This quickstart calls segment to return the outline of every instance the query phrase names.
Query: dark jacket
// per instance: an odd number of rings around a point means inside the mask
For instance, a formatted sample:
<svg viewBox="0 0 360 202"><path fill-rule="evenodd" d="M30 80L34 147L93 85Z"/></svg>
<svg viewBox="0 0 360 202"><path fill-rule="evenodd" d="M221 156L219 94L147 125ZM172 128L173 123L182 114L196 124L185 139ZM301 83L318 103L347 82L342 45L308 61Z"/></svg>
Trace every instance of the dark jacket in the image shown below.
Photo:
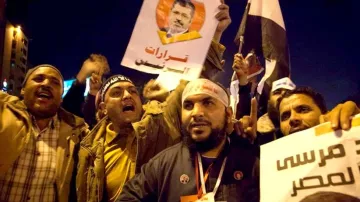
<svg viewBox="0 0 360 202"><path fill-rule="evenodd" d="M239 102L236 107L237 107L236 114L236 119L240 120L243 116L248 115L250 114L251 102L251 87L252 83L250 82L244 86L239 85Z"/></svg>
<svg viewBox="0 0 360 202"><path fill-rule="evenodd" d="M85 100L85 101L82 106L82 110L84 117L85 122L88 124L90 129L95 128L93 127L97 124L96 115L96 108L95 106L96 98L94 95L88 94Z"/></svg>
<svg viewBox="0 0 360 202"><path fill-rule="evenodd" d="M66 110L80 117L84 117L82 111L82 106L84 102L84 93L86 88L86 84L82 84L78 82L77 81L74 81L71 87L63 99L62 107Z"/></svg>
<svg viewBox="0 0 360 202"><path fill-rule="evenodd" d="M119 202L124 201L180 201L180 196L193 195L197 194L194 161L187 146L182 142L161 152L142 167L141 172L132 179L126 183L120 196L117 201ZM219 158L215 163L209 175L209 179L206 183L206 190L213 190L221 167L222 160L226 154L228 158L222 179L221 184L215 197L216 201L226 201L230 202L234 201L245 202L259 201L259 161L255 154L252 146L248 142L235 135L230 135L230 145L228 141L224 149ZM237 171L243 172L243 178L240 180L236 180L233 174ZM188 183L181 183L180 179L185 173L189 178Z"/></svg>
<svg viewBox="0 0 360 202"><path fill-rule="evenodd" d="M80 82L75 81L63 99L62 107L66 110L80 117L83 117L85 121L89 126L89 129L91 129L97 124L96 115L95 100L95 96L94 96L90 94L89 93L84 101L84 95L86 88L86 84L78 83Z"/></svg>

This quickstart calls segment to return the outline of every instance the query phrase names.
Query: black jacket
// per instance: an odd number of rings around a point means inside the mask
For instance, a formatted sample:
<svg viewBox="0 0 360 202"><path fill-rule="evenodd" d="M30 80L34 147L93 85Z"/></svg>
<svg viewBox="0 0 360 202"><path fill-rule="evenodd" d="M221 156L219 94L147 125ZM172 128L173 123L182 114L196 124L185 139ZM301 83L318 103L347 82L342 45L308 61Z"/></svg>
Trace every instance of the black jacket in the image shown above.
<svg viewBox="0 0 360 202"><path fill-rule="evenodd" d="M192 195L197 194L194 160L191 156L188 147L182 142L163 151L157 155L141 168L141 172L125 184L122 192L117 201L174 201L180 201L180 196ZM213 190L221 167L222 159L227 155L228 157L221 183L221 184L215 197L217 201L226 201L230 202L234 201L245 202L259 201L259 161L255 154L254 149L248 142L235 135L231 135L230 143L227 142L223 151L214 165L210 173L209 179L206 183L206 190ZM242 180L236 180L233 174L237 171L241 171L244 176ZM184 184L180 182L180 177L185 174L189 177L188 183Z"/></svg>
<svg viewBox="0 0 360 202"><path fill-rule="evenodd" d="M95 96L88 94L85 100L84 99L84 93L86 89L86 84L78 83L80 82L75 81L72 85L68 92L63 99L62 107L66 110L80 117L84 118L85 122L88 124L90 129L92 129L97 123L96 117L95 100Z"/></svg>
<svg viewBox="0 0 360 202"><path fill-rule="evenodd" d="M243 116L248 115L250 114L251 102L251 86L252 84L250 82L244 86L239 85L239 102L236 107L236 119L241 119Z"/></svg>
<svg viewBox="0 0 360 202"><path fill-rule="evenodd" d="M72 85L71 87L63 99L62 107L66 110L78 116L83 118L84 116L82 110L82 106L84 102L84 93L86 88L86 84L82 84L80 83L75 80Z"/></svg>

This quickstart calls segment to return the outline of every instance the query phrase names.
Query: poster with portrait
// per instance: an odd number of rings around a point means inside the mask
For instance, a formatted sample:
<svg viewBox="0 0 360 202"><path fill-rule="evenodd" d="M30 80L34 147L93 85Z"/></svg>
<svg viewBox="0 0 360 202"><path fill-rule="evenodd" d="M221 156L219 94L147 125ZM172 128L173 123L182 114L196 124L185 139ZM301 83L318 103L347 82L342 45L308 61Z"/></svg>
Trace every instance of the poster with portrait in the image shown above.
<svg viewBox="0 0 360 202"><path fill-rule="evenodd" d="M326 201L330 202L335 201L360 201L360 115L352 120L352 128L348 131L340 130L333 132L329 122L282 138L261 146L260 178L261 202L305 202Z"/></svg>
<svg viewBox="0 0 360 202"><path fill-rule="evenodd" d="M144 0L142 7L125 54L122 60L121 65L144 72L154 74L167 73L177 79L181 78L191 80L199 77L210 44L218 23L215 16L218 11L218 7L220 4L220 0Z"/></svg>

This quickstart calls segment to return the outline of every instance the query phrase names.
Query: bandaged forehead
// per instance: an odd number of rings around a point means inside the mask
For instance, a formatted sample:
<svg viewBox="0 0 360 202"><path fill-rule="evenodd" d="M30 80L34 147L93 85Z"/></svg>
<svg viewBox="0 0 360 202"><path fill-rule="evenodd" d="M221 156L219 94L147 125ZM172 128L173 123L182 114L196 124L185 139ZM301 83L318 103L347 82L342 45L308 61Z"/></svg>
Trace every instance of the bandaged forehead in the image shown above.
<svg viewBox="0 0 360 202"><path fill-rule="evenodd" d="M285 77L284 78L274 81L272 87L272 92L277 91L275 90L282 89L293 90L297 87L296 86L290 79L291 78Z"/></svg>
<svg viewBox="0 0 360 202"><path fill-rule="evenodd" d="M221 87L215 83L209 80L205 79L198 79L188 83L182 94L182 105L184 102L189 96L201 94L205 94L210 96L218 100L222 103L227 107L229 106L229 97L225 90Z"/></svg>

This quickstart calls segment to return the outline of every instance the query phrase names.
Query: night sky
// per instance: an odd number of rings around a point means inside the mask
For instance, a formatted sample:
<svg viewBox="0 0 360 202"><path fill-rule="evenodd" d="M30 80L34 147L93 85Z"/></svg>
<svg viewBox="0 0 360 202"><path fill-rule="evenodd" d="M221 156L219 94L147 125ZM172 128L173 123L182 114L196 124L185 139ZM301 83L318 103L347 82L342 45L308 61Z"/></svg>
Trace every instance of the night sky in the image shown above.
<svg viewBox="0 0 360 202"><path fill-rule="evenodd" d="M75 77L83 62L90 53L101 53L107 57L113 73L121 73L134 79L146 81L153 76L137 72L120 66L120 62L124 54L142 3L140 0L127 1L123 0L109 0L105 1L85 0L66 1L50 0L8 0L8 15L11 22L20 23L31 40L29 47L29 62L33 65L48 63L57 66L62 72L66 80ZM360 66L358 61L359 37L360 32L358 27L360 18L357 12L360 7L360 0L280 0L287 33L290 50L292 78L297 85L309 85L324 95L329 107L333 106L347 97L360 92ZM232 23L223 35L222 42L227 48L225 57L227 61L227 71L221 77L221 82L227 86L232 73L231 66L233 55L238 48L232 43L236 33L246 4L246 0L227 0L232 18Z"/></svg>

